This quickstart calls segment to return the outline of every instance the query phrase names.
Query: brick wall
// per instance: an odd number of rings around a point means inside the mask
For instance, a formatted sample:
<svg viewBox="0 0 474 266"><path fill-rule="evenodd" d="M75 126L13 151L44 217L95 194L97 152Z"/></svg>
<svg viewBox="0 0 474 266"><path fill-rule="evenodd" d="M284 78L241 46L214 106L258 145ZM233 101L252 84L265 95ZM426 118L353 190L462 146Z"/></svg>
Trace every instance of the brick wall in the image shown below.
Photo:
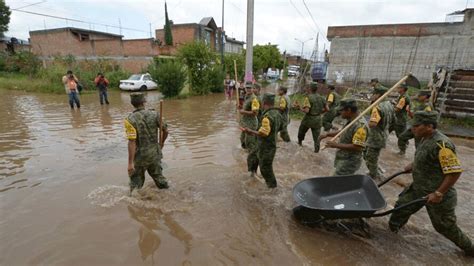
<svg viewBox="0 0 474 266"><path fill-rule="evenodd" d="M144 55L153 56L157 56L159 53L158 45L155 43L153 39L137 39L135 40L124 40L123 43L123 55L126 56L140 56Z"/></svg>
<svg viewBox="0 0 474 266"><path fill-rule="evenodd" d="M372 78L378 78L384 83L389 84L397 81L409 71L422 81L429 81L432 72L436 71L436 67L441 65L465 68L474 68L474 41L473 34L474 24L469 14L463 23L435 23L388 25L358 26L329 27L328 37L331 41L331 52L329 57L328 78L334 80L342 76L343 81L352 83L367 82Z"/></svg>

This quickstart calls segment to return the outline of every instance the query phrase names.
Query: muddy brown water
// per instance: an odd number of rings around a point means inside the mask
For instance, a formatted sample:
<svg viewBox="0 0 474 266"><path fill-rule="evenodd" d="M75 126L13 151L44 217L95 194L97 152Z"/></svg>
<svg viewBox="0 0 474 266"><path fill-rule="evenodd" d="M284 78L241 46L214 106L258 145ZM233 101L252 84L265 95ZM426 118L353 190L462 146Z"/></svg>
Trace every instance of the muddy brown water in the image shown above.
<svg viewBox="0 0 474 266"><path fill-rule="evenodd" d="M369 219L371 238L365 238L302 226L292 219L291 210L294 206L291 191L296 182L312 176L326 176L331 174L334 150L329 149L317 154L312 153L309 132L303 149L293 143L279 142L274 166L280 187L271 191L260 181L247 175L245 163L246 153L239 148L239 134L234 102L225 101L223 94L179 100L166 100L164 115L170 129L170 137L164 149L165 174L171 185L169 190L157 190L149 177L142 191L129 197L126 171L127 152L122 123L124 116L132 110L127 93L112 91L110 97L111 106L99 106L97 95L83 95L81 111L68 110L66 95L49 95L0 90L0 265L235 265L388 264L473 264L457 248L434 231L424 210L413 216L407 226L397 236L387 230L387 217ZM456 140L465 171L457 185L459 197L457 212L459 225L474 238L473 207L474 146L472 141ZM388 174L401 169L413 155L412 146L405 158L396 156L396 142L392 135L387 150L383 151L381 164ZM381 188L389 206L393 206L396 196L411 179L408 175ZM148 92L148 107L157 107L160 96L157 92ZM289 130L294 141L299 121L293 121Z"/></svg>

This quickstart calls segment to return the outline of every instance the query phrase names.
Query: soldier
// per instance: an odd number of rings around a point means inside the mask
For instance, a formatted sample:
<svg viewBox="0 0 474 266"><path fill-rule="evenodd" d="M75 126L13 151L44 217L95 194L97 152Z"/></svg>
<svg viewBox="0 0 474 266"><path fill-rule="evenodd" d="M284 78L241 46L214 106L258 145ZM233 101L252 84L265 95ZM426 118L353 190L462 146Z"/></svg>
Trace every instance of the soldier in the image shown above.
<svg viewBox="0 0 474 266"><path fill-rule="evenodd" d="M336 153L334 163L335 171L334 175L352 175L359 169L362 163L362 153L366 143L368 129L366 120L362 117L341 135L339 143L329 141L326 143L326 147L338 149ZM354 99L345 99L340 101L340 104L337 111L340 112L341 117L347 120L347 125L359 115L357 104ZM320 136L320 140L329 137L335 137L340 131L326 133Z"/></svg>
<svg viewBox="0 0 474 266"><path fill-rule="evenodd" d="M257 83L253 83L253 92L255 96L256 96L260 106L260 108L257 115L257 120L260 124L261 119L262 113L262 100L261 89L261 85ZM259 123L259 127L260 125Z"/></svg>
<svg viewBox="0 0 474 266"><path fill-rule="evenodd" d="M311 129L313 139L314 143L314 152L319 153L320 145L318 140L322 124L321 114L324 112L325 105L325 101L323 97L317 93L317 83L312 83L309 88L307 86L307 94L304 99L303 107L299 106L298 102L295 102L294 107L305 113L305 115L300 125L298 132L298 144L302 147L302 141L304 140L306 132Z"/></svg>
<svg viewBox="0 0 474 266"><path fill-rule="evenodd" d="M410 98L406 94L408 88L406 84L402 84L398 89L399 95L395 109L395 119L394 128L398 141L399 155L403 155L405 154L408 143L405 139L401 137L402 134L407 128L408 111L410 107Z"/></svg>
<svg viewBox="0 0 474 266"><path fill-rule="evenodd" d="M395 206L400 206L409 202L423 197L427 197L426 204L426 208L432 224L435 230L450 240L465 252L469 256L474 256L474 247L471 241L456 224L456 220L455 209L457 201L456 191L454 186L463 171L459 160L456 155L455 146L449 138L437 130L437 112L416 111L414 115L412 130L416 138L422 139L421 143L416 151L414 160L412 164L406 167L406 170L412 172L413 182L401 193ZM402 208L392 213L389 222L389 227L391 231L398 232L407 222L412 215L425 206L425 201L421 203Z"/></svg>
<svg viewBox="0 0 474 266"><path fill-rule="evenodd" d="M289 112L290 104L290 100L288 96L287 95L287 88L285 87L280 87L278 90L279 99L280 100L276 101L276 104L279 109L283 119L282 122L282 129L279 133L281 138L286 142L290 142L290 137L287 130L287 127L290 122Z"/></svg>
<svg viewBox="0 0 474 266"><path fill-rule="evenodd" d="M382 148L385 148L388 135L389 126L393 118L393 108L389 101L385 99L372 109L369 124L369 132L367 140L367 146L364 155L367 167L369 171L368 175L375 179L376 178L383 178L378 167L378 160ZM374 88L371 100L375 101L388 91L386 87L378 86Z"/></svg>
<svg viewBox="0 0 474 266"><path fill-rule="evenodd" d="M162 174L161 161L162 156L161 152L161 148L168 135L166 124L163 124L163 140L159 140L158 133L160 125L160 114L151 109L147 111L144 106L146 101L143 93L130 93L131 103L136 109L128 115L124 122L126 134L128 141L128 172L130 179L130 195L135 188L139 189L143 186L145 179L145 171L147 171L152 178L159 189L164 189L168 188L168 184L165 178Z"/></svg>
<svg viewBox="0 0 474 266"><path fill-rule="evenodd" d="M418 100L418 103L414 110L417 111L424 111L429 112L434 111L433 105L429 102L430 97L431 95L431 91L427 90L423 90L419 92L417 102ZM415 138L413 133L410 128L408 128L400 135L399 140L406 142L408 144L409 140L413 138L415 139L415 149L418 145L420 140L419 138ZM408 114L410 118L413 118L413 114L410 108Z"/></svg>
<svg viewBox="0 0 474 266"><path fill-rule="evenodd" d="M258 125L257 116L260 109L260 104L256 96L253 92L252 83L248 82L250 83L246 83L246 100L244 103L243 108L239 111L241 115L241 127L246 128L253 130L258 130ZM258 165L257 150L258 149L256 136L252 135L245 134L245 132L241 132L241 140L243 136L244 142L244 147L248 150L248 154L247 161L248 171L251 172L251 175L254 175L257 169L256 169L255 165Z"/></svg>
<svg viewBox="0 0 474 266"><path fill-rule="evenodd" d="M339 103L340 97L335 91L335 87L333 85L329 85L328 87L329 91L327 95L326 102L326 108L327 112L323 115L323 126L325 131L329 131L332 127L332 123L334 119L337 115L337 108Z"/></svg>
<svg viewBox="0 0 474 266"><path fill-rule="evenodd" d="M257 136L258 140L258 163L252 166L252 169L256 171L258 167L260 167L260 171L265 180L266 183L269 188L273 188L277 186L277 182L273 170L273 161L276 151L276 143L277 135L281 128L282 124L282 118L278 109L274 107L275 95L267 93L265 93L262 98L263 106L263 110L261 125L257 131L249 128L241 128L242 131L251 135Z"/></svg>

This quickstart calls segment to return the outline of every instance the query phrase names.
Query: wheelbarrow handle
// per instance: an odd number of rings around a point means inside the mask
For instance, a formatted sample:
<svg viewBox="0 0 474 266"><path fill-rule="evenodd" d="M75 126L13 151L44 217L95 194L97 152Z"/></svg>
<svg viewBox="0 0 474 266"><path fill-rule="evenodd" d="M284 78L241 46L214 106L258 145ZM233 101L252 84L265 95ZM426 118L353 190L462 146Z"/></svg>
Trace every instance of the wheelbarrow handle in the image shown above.
<svg viewBox="0 0 474 266"><path fill-rule="evenodd" d="M387 183L396 177L402 174L409 173L409 171L405 170L398 172L389 177L378 184L377 186L380 187Z"/></svg>
<svg viewBox="0 0 474 266"><path fill-rule="evenodd" d="M420 198L407 203L396 207L390 210L383 212L374 214L369 217L379 217L384 216L390 214L395 211L417 204L423 203L423 205L426 204L427 199L426 195L425 197Z"/></svg>

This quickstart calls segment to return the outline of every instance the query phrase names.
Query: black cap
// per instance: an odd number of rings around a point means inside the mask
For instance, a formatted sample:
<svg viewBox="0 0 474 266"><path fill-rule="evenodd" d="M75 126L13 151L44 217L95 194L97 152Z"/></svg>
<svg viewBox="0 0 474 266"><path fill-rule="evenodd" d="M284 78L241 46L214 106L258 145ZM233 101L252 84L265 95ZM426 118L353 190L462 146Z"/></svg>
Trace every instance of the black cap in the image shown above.
<svg viewBox="0 0 474 266"><path fill-rule="evenodd" d="M357 103L354 99L350 99L350 98L348 99L342 99L339 103L338 111L341 111L347 108L352 108L357 107Z"/></svg>

